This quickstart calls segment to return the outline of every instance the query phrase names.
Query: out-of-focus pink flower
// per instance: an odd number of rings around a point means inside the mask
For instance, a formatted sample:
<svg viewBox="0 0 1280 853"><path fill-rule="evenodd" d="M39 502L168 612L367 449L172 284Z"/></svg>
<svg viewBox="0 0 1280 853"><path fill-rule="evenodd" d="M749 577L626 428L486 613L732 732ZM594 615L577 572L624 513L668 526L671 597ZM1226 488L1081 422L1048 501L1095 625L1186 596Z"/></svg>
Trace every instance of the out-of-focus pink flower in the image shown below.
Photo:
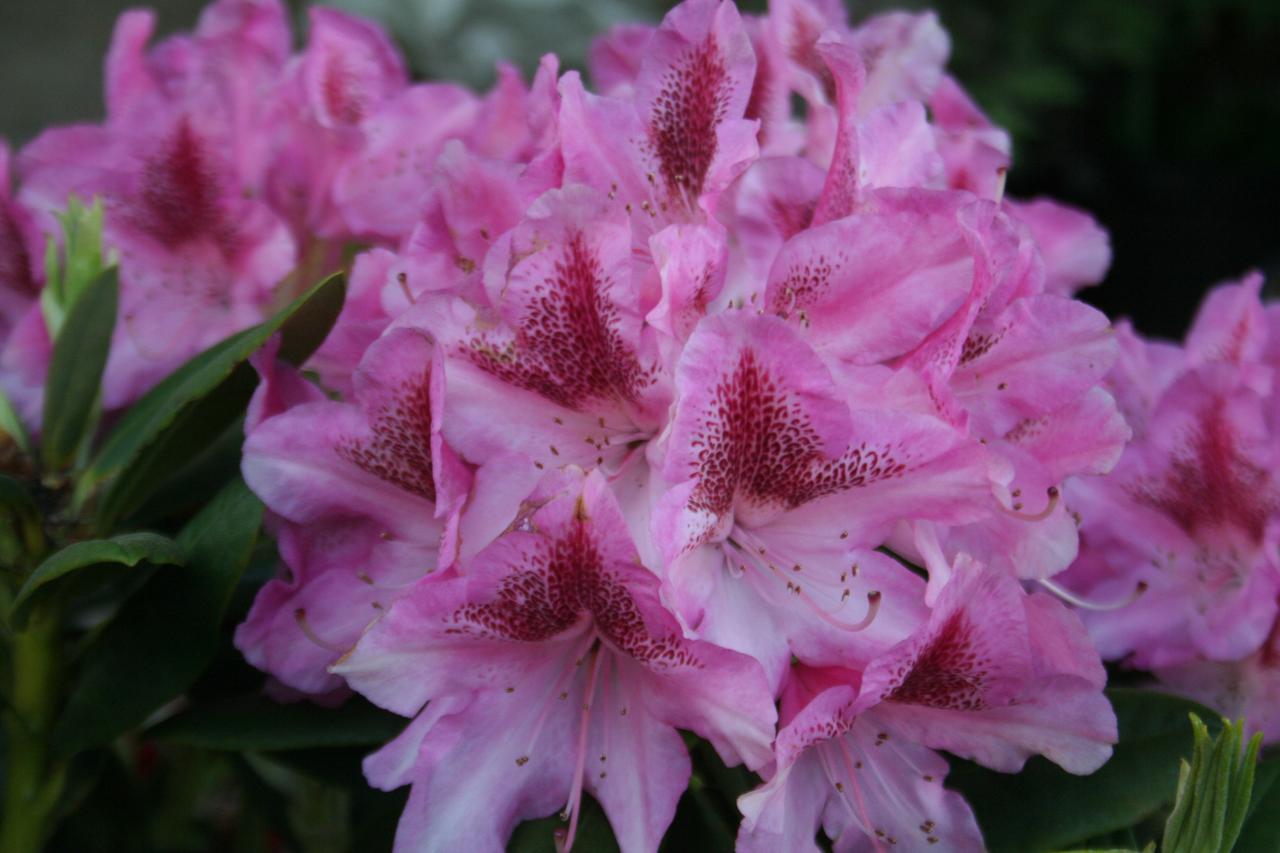
<svg viewBox="0 0 1280 853"><path fill-rule="evenodd" d="M1177 666L1157 669L1156 673L1162 685L1205 703L1231 719L1245 719L1250 730L1260 732L1267 743L1280 742L1280 620L1276 621L1268 638L1256 652L1238 661L1224 662L1201 660Z"/></svg>
<svg viewBox="0 0 1280 853"><path fill-rule="evenodd" d="M1269 640L1280 609L1280 565L1276 558L1280 534L1280 496L1273 472L1277 470L1276 408L1272 395L1274 329L1260 300L1261 276L1255 273L1210 292L1182 349L1144 341L1126 329L1119 362L1108 379L1136 431L1135 438L1110 478L1076 484L1068 491L1069 505L1082 525L1082 557L1062 579L1073 590L1096 602L1125 601L1137 586L1146 591L1124 608L1085 614L1093 637L1103 655L1169 676L1169 683L1197 695L1220 698L1223 711L1249 710L1249 724L1275 737L1274 725L1260 709L1269 690ZM1215 665L1224 669L1197 691L1191 681L1213 671ZM1237 684L1236 697L1214 685Z"/></svg>
<svg viewBox="0 0 1280 853"><path fill-rule="evenodd" d="M10 400L27 426L38 426L45 376L52 350L39 308L39 295L44 278L41 238L33 213L12 196L11 158L7 144L0 140L0 391Z"/></svg>
<svg viewBox="0 0 1280 853"><path fill-rule="evenodd" d="M677 727L710 739L727 763L758 767L767 761L776 711L759 665L747 657L683 637L678 621L658 601L658 580L640 563L622 514L601 474L570 474L543 488L539 509L461 568L460 578L428 578L402 597L335 670L378 704L416 719L401 736L366 761L366 774L378 787L414 786L395 841L397 850L454 850L461 843L474 850L502 850L516 821L566 810L571 821L559 846L571 847L584 791L600 801L624 851L656 850L690 774L689 760Z"/></svg>
<svg viewBox="0 0 1280 853"><path fill-rule="evenodd" d="M1117 737L1116 719L1101 691L1106 677L1079 621L1054 599L1042 592L1028 596L1009 575L962 559L925 624L859 672L794 667L782 698L782 725L776 744L776 766L767 784L739 800L745 817L739 840L740 850L817 850L813 837L820 825L841 851L867 844L907 850L980 850L984 848L974 817L960 796L942 787L948 764L933 749L944 749L1001 771L1016 772L1030 755L1041 754L1073 773L1090 773L1105 762Z"/></svg>
<svg viewBox="0 0 1280 853"><path fill-rule="evenodd" d="M45 233L56 233L53 216L73 193L83 198L102 197L107 208L103 242L119 257L121 287L120 314L104 379L103 406L109 410L129 403L185 359L222 338L261 319L271 303L273 287L295 267L295 241L284 222L257 197L270 139L263 121L273 87L286 59L288 36L282 9L276 3L223 0L207 9L194 35L173 37L146 51L155 18L150 12L129 12L118 21L107 63L106 123L48 130L21 151L18 161L22 201L40 214Z"/></svg>
<svg viewBox="0 0 1280 853"><path fill-rule="evenodd" d="M12 197L11 156L7 144L0 140L0 341L5 340L37 298L43 282L43 248L32 214Z"/></svg>

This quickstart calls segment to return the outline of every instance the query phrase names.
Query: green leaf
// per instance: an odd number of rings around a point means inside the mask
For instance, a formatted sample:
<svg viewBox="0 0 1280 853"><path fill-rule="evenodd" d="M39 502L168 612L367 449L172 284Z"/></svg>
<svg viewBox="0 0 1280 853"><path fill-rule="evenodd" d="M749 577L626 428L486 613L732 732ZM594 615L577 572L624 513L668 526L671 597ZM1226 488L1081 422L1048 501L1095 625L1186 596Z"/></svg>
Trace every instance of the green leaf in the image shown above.
<svg viewBox="0 0 1280 853"><path fill-rule="evenodd" d="M595 853L611 853L619 849L606 815L595 799L584 793L582 799L573 849ZM517 826L507 846L508 853L557 853L556 832L567 828L567 823L555 815L542 819L523 822Z"/></svg>
<svg viewBox="0 0 1280 853"><path fill-rule="evenodd" d="M17 573L32 553L39 553L43 546L42 518L32 497L22 482L8 475L0 475L0 565ZM12 595L12 589L0 584L0 598L7 598ZM6 606L4 612L9 612Z"/></svg>
<svg viewBox="0 0 1280 853"><path fill-rule="evenodd" d="M6 394L0 388L0 442L7 435L24 454L31 455L32 451L32 444L31 439L16 409Z"/></svg>
<svg viewBox="0 0 1280 853"><path fill-rule="evenodd" d="M7 475L0 474L0 508L17 512L23 515L36 516L38 511L30 494L24 485L18 480Z"/></svg>
<svg viewBox="0 0 1280 853"><path fill-rule="evenodd" d="M1280 849L1280 807L1280 758L1274 758L1257 765L1250 807L1234 849L1234 853L1274 853Z"/></svg>
<svg viewBox="0 0 1280 853"><path fill-rule="evenodd" d="M219 630L228 601L250 557L262 521L263 506L239 478L221 491L181 532L176 541L188 558L184 570L156 574L139 592L132 596L84 653L78 681L73 686L63 715L56 725L53 741L58 752L65 755L108 741L142 722L152 711L184 692L210 663L217 649Z"/></svg>
<svg viewBox="0 0 1280 853"><path fill-rule="evenodd" d="M184 554L177 544L165 537L150 533L123 534L112 539L83 541L69 545L48 558L28 577L13 602L11 618L14 625L20 629L24 626L32 603L48 595L62 578L85 569L113 565L132 567L143 561L156 565L182 565L185 561Z"/></svg>
<svg viewBox="0 0 1280 853"><path fill-rule="evenodd" d="M243 412L257 380L247 360L278 330L283 336L281 355L300 365L325 338L341 309L345 291L345 278L337 273L313 287L270 320L235 335L200 353L158 384L122 417L85 473L77 501L84 502L90 489L112 477L98 510L99 525L108 527L141 503L154 487L218 436Z"/></svg>
<svg viewBox="0 0 1280 853"><path fill-rule="evenodd" d="M380 745L397 736L408 721L404 718L382 710L365 701L349 700L337 709L329 709L305 702L279 704L257 693L213 705L189 709L149 729L150 736L198 747L223 750L252 750L261 751Z"/></svg>
<svg viewBox="0 0 1280 853"><path fill-rule="evenodd" d="M100 396L100 385L116 320L119 288L117 270L113 268L102 273L75 302L55 343L46 381L42 430L42 457L46 467L56 470L68 467L92 428Z"/></svg>
<svg viewBox="0 0 1280 853"><path fill-rule="evenodd" d="M1255 734L1249 741L1241 764L1235 775L1229 792L1230 804L1225 820L1224 833L1224 842L1227 850L1231 850L1242 830L1249 808L1252 804L1252 791L1256 777L1258 754L1261 748L1262 739L1260 734ZM1242 730L1242 723L1237 723L1238 727Z"/></svg>
<svg viewBox="0 0 1280 853"><path fill-rule="evenodd" d="M1186 699L1150 691L1120 688L1106 691L1118 716L1120 740L1109 763L1090 776L1073 776L1040 757L1032 758L1020 774L1001 774L956 759L947 784L964 794L973 808L991 853L1005 851L1060 850L1085 843L1090 839L1137 824L1174 800L1180 758L1190 753L1193 745L1187 715L1195 712L1219 728L1222 722L1210 711Z"/></svg>
<svg viewBox="0 0 1280 853"><path fill-rule="evenodd" d="M1196 715L1191 714L1194 739L1193 757L1190 762L1182 760L1177 799L1166 825L1162 848L1167 853L1231 853L1249 807L1261 735L1252 738L1242 758L1243 721L1227 724L1216 739L1211 742L1206 728Z"/></svg>
<svg viewBox="0 0 1280 853"><path fill-rule="evenodd" d="M62 247L52 237L46 242L45 273L46 285L40 295L41 308L50 338L56 340L61 336L66 317L84 292L113 262L104 263L102 248L102 234L104 219L104 209L101 198L95 197L88 207L73 193L68 198L66 209L58 214L62 235Z"/></svg>

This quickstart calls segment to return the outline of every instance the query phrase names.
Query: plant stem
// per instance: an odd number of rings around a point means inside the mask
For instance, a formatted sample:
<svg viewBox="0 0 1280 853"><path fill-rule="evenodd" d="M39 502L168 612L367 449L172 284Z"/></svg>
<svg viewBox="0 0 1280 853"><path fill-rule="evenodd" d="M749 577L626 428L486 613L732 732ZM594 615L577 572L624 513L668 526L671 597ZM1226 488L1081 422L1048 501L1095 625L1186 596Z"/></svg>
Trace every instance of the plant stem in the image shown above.
<svg viewBox="0 0 1280 853"><path fill-rule="evenodd" d="M55 607L38 605L32 610L26 629L12 636L12 688L10 706L4 715L8 738L8 761L3 820L0 824L0 849L8 853L37 853L42 847L62 786L64 766L52 757L49 737L56 708L60 676L59 633L60 617Z"/></svg>

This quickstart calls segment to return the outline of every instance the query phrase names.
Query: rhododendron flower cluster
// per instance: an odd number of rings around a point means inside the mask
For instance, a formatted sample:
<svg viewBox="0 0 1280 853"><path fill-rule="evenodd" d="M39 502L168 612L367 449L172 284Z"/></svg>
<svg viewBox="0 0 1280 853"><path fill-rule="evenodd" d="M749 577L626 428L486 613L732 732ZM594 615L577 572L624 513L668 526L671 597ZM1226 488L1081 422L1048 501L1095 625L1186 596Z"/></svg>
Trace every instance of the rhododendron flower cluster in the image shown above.
<svg viewBox="0 0 1280 853"><path fill-rule="evenodd" d="M1278 413L1272 376L1280 364L1280 308L1261 303L1262 276L1253 272L1238 282L1219 286L1209 293L1183 345L1144 340L1125 323L1117 327L1122 353L1107 380L1136 435L1110 478L1072 484L1069 501L1082 520L1082 555L1062 582L1097 601L1119 596L1139 583L1147 592L1123 608L1087 613L1089 630L1101 654L1156 674L1160 682L1236 717L1271 741L1280 739L1280 499L1276 481Z"/></svg>
<svg viewBox="0 0 1280 853"><path fill-rule="evenodd" d="M812 850L821 831L840 849L982 849L979 826L963 796L945 787L946 752L1007 773L1037 754L1078 775L1100 768L1118 737L1099 649L1244 716L1274 739L1280 686L1271 372L1280 349L1256 279L1214 292L1184 349L1146 343L1074 297L1106 274L1109 239L1088 215L1052 201L1004 198L1011 143L946 72L949 41L934 14L885 13L852 26L837 1L776 0L762 17L742 16L730 0L684 0L656 26L624 25L594 44L586 77L546 56L529 82L506 67L489 93L410 81L399 54L378 27L340 12L316 8L297 51L278 0L216 0L192 33L150 45L154 16L136 11L120 18L107 61L105 122L48 131L13 156L0 148L0 386L35 432L55 334L39 297L68 197L102 201L104 247L118 261L121 303L100 404L119 411L200 350L256 323L330 269L349 268L347 300L329 338L301 371L278 359L279 339L253 356L261 380L246 417L242 476L266 506L283 567L260 591L234 641L277 694L334 704L355 693L412 721L363 765L371 786L412 789L396 836L398 850L501 850L519 821L561 813L560 850L573 847L586 795L600 802L623 851L657 850L692 774L683 729L761 777L739 801L741 850ZM1081 621L1065 601L1128 604Z"/></svg>
<svg viewBox="0 0 1280 853"><path fill-rule="evenodd" d="M1008 144L943 73L947 39L931 16L887 15L854 30L828 8L781 3L765 18L744 20L731 3L697 0L677 6L656 29L627 28L603 39L594 53L600 93L546 59L526 95L527 147L506 158L461 138L443 146L400 244L357 259L352 299L386 327L350 367L352 393L337 401L262 360L264 382L245 448L244 475L272 511L290 574L265 588L237 638L248 658L297 691L352 689L416 721L365 766L373 785L414 787L398 840L405 849L448 849L460 836L485 849L501 847L517 820L565 810L570 846L584 790L600 800L624 849L655 849L689 777L676 726L710 739L725 760L763 772L769 786L744 800L743 846L805 848L822 824L833 837L969 847L982 843L965 804L942 788L941 747L1007 771L1039 752L1077 773L1099 767L1116 735L1100 664L1075 617L1053 598L1018 584L1063 570L1075 554L1075 527L1057 497L1067 478L1106 471L1129 433L1100 381L1116 354L1105 318L1070 297L1106 267L1106 238L1087 217L1044 201L1019 206L999 198ZM781 107L795 93L807 100L803 122ZM773 748L777 696L785 696L782 734ZM449 769L464 752L470 769L464 784ZM904 561L928 566L927 585Z"/></svg>

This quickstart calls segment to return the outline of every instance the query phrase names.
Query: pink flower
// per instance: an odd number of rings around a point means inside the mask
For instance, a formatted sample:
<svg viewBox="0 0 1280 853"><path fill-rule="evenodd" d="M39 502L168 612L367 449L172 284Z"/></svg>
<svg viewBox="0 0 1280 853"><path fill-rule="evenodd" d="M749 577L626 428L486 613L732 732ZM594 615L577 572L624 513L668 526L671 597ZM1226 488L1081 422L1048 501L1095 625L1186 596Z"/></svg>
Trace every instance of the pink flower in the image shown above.
<svg viewBox="0 0 1280 853"><path fill-rule="evenodd" d="M941 787L944 748L1011 771L1037 751L1080 773L1101 764L1115 735L1099 661L1073 617L1046 594L1026 595L1018 579L1047 581L1076 557L1077 528L1059 495L1077 478L1109 471L1130 433L1102 382L1121 348L1103 316L1070 297L1106 269L1106 236L1086 215L1042 201L1020 205L1001 198L1008 143L943 72L949 44L934 15L887 14L850 28L838 2L789 0L745 21L725 0L687 0L655 27L621 28L596 45L590 62L600 95L548 56L528 86L509 68L482 98L446 85L411 85L379 32L337 13L317 13L309 47L283 74L272 200L311 251L354 236L378 244L354 261L344 315L312 364L337 402L267 354L257 361L264 380L250 413L244 475L267 504L288 572L263 590L236 641L250 661L310 696L350 688L415 721L365 765L377 787L414 786L397 838L399 849L501 848L516 822L567 807L570 845L584 791L600 799L624 850L656 849L690 773L677 727L709 737L726 760L768 770L770 783L745 799L744 846L810 845L820 820L843 848L877 843L876 829L904 843L982 844L967 806ZM852 750L879 775L852 803L833 785ZM786 723L771 754L778 692ZM808 104L803 122L789 114L793 94Z"/></svg>
<svg viewBox="0 0 1280 853"><path fill-rule="evenodd" d="M103 404L108 410L126 405L187 358L233 332L260 320L271 303L272 288L295 267L295 242L286 225L256 196L270 141L262 123L271 90L284 64L288 37L282 9L275 3L223 0L207 9L194 36L171 38L146 52L155 17L149 12L130 12L119 19L107 63L107 122L48 130L24 149L19 158L20 200L39 212L45 233L56 233L51 215L65 206L70 192L86 199L101 195L107 208L104 241L119 257L121 288L120 315L104 380Z"/></svg>
<svg viewBox="0 0 1280 853"><path fill-rule="evenodd" d="M982 450L941 420L914 412L902 399L910 397L888 373L875 370L836 377L793 329L778 318L730 312L701 322L685 347L676 371L676 402L662 469L668 489L654 508L653 534L664 557L676 607L699 636L758 657L777 685L792 653L810 662L841 654L849 632L867 630L863 653L903 637L902 621L915 615L920 595L915 577L875 550L901 519L929 519L947 523L971 520L989 486Z"/></svg>
<svg viewBox="0 0 1280 853"><path fill-rule="evenodd" d="M451 534L469 477L440 439L432 417L442 394L431 343L414 329L393 329L370 348L355 376L355 404L329 401L314 387L285 368L275 368L272 353L258 363L265 378L255 398L243 460L244 477L273 513L287 576L270 582L258 596L247 621L237 630L236 643L250 661L296 689L320 694L342 683L325 669L350 648L399 591L437 567L452 562L457 537Z"/></svg>
<svg viewBox="0 0 1280 853"><path fill-rule="evenodd" d="M698 217L714 207L715 199L757 154L757 122L744 118L756 66L751 44L734 4L723 0L687 0L670 11L648 42L630 99L605 98L587 94L577 74L569 73L561 82L560 134L568 181L586 183L608 192L610 200L635 218L643 234L650 221L656 225Z"/></svg>
<svg viewBox="0 0 1280 853"><path fill-rule="evenodd" d="M1221 696L1223 710L1250 709L1250 724L1275 736L1260 699L1269 691L1267 645L1280 610L1280 565L1276 557L1280 531L1280 495L1273 473L1278 467L1274 437L1277 410L1272 396L1274 312L1260 303L1261 276L1255 273L1210 292L1182 348L1144 341L1126 330L1121 359L1109 379L1137 434L1110 478L1077 485L1068 492L1069 504L1082 522L1082 554L1063 582L1091 601L1124 603L1136 587L1146 591L1122 609L1084 614L1102 655L1169 676L1170 683L1198 695ZM1218 665L1222 673L1192 690L1192 677L1207 676ZM1211 684L1237 684L1235 697Z"/></svg>
<svg viewBox="0 0 1280 853"><path fill-rule="evenodd" d="M468 849L501 851L516 821L564 810L570 822L559 846L570 849L584 791L602 804L624 851L656 850L690 774L689 760L677 728L689 729L711 740L727 763L757 767L766 761L776 712L759 666L748 658L684 637L677 622L658 601L658 579L640 564L624 519L602 476L569 473L544 486L530 517L463 566L460 578L427 578L398 601L334 670L380 705L415 719L401 736L366 761L366 773L377 787L414 786L397 834L396 850L453 850L464 838Z"/></svg>
<svg viewBox="0 0 1280 853"><path fill-rule="evenodd" d="M1267 639L1257 651L1240 660L1227 663L1203 660L1155 670L1162 686L1203 702L1231 719L1245 719L1250 730L1260 732L1267 743L1280 742L1280 620L1276 621Z"/></svg>
<svg viewBox="0 0 1280 853"><path fill-rule="evenodd" d="M43 248L32 214L11 196L10 152L7 145L0 139L0 340L4 340L35 301L43 282Z"/></svg>
<svg viewBox="0 0 1280 853"><path fill-rule="evenodd" d="M8 146L0 139L0 389L15 406L26 424L33 426L38 424L43 396L43 385L51 350L39 306L39 294L44 281L42 240L32 212L11 195L10 154Z"/></svg>
<svg viewBox="0 0 1280 853"><path fill-rule="evenodd" d="M1115 717L1101 691L1106 676L1078 620L1054 599L1042 593L1028 596L1009 575L961 560L926 623L861 671L794 668L782 697L783 722L776 744L776 768L768 783L739 800L745 817L738 844L741 850L817 850L813 837L820 824L838 848L982 850L982 838L964 799L942 787L948 764L933 749L944 749L1004 772L1017 772L1030 755L1040 753L1072 773L1090 773L1105 762L1117 737Z"/></svg>

